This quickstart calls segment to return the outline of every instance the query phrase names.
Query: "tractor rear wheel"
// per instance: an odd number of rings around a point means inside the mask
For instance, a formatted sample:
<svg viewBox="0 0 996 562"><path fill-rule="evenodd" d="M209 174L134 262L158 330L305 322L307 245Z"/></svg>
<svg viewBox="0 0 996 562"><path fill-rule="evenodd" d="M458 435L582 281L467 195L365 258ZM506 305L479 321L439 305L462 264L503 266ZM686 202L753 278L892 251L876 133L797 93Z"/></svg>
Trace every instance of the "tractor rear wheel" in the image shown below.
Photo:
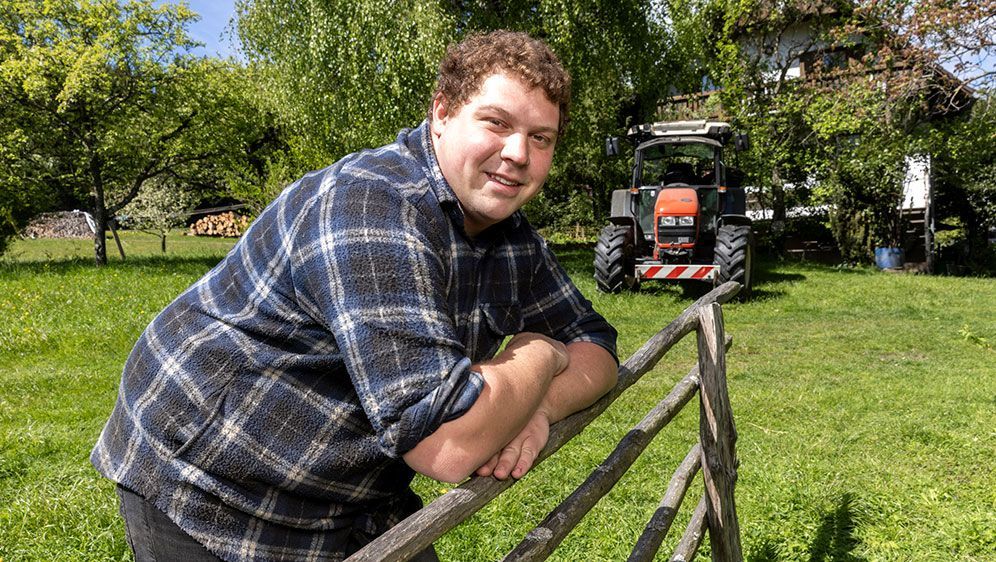
<svg viewBox="0 0 996 562"><path fill-rule="evenodd" d="M634 244L633 229L627 226L613 225L603 227L595 247L594 268L594 277L599 290L608 293L617 293L623 290L632 290L638 287L638 280L635 275Z"/></svg>
<svg viewBox="0 0 996 562"><path fill-rule="evenodd" d="M736 297L738 301L750 298L753 288L754 266L754 239L751 226L741 225L724 225L718 229L714 254L714 264L720 267L719 280L720 284L730 281L735 281L743 285Z"/></svg>

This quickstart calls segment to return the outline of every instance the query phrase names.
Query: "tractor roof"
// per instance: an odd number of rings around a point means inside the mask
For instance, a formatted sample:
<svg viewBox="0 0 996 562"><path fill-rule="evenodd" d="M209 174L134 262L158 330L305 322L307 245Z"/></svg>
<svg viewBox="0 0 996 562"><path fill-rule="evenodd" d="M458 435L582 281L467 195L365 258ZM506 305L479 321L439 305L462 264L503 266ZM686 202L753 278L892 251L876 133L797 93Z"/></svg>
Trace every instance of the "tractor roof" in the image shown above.
<svg viewBox="0 0 996 562"><path fill-rule="evenodd" d="M627 131L627 136L645 139L656 137L685 136L702 136L719 140L724 143L731 135L731 127L727 122L699 120L691 121L678 121L647 123L632 127Z"/></svg>

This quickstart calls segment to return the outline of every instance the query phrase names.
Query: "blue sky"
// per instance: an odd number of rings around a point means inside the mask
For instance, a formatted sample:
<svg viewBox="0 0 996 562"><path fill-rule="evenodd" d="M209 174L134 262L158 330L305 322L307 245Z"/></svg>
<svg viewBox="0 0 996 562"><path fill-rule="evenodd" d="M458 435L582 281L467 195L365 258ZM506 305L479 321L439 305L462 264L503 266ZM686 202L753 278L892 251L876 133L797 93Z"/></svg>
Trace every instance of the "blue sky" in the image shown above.
<svg viewBox="0 0 996 562"><path fill-rule="evenodd" d="M235 49L232 45L231 39L223 36L230 21L234 14L234 0L188 0L188 4L192 10L199 14L202 19L191 25L188 31L193 39L206 46L193 51L198 54L227 56L235 54Z"/></svg>

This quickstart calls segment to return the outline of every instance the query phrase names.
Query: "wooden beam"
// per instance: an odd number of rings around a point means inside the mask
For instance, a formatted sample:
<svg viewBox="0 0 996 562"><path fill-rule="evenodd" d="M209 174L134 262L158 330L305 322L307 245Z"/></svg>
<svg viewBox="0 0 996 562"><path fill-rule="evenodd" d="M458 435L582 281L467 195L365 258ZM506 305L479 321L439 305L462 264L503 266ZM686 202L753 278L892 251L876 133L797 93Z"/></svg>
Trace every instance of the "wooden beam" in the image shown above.
<svg viewBox="0 0 996 562"><path fill-rule="evenodd" d="M698 390L697 366L692 369L652 411L647 414L641 422L626 434L606 460L597 467L586 480L559 505L504 558L505 562L516 562L536 560L545 560L578 523L603 496L608 493L664 426L688 403Z"/></svg>
<svg viewBox="0 0 996 562"><path fill-rule="evenodd" d="M706 514L707 508L705 494L696 507L683 535L672 556L669 562L689 562L693 560L702 541L707 528Z"/></svg>
<svg viewBox="0 0 996 562"><path fill-rule="evenodd" d="M671 478L668 488L659 506L648 523L629 557L627 562L648 562L653 560L664 538L667 534L695 474L699 470L701 459L701 447L697 442L690 450Z"/></svg>
<svg viewBox="0 0 996 562"><path fill-rule="evenodd" d="M719 562L742 562L743 558L734 497L734 489L737 476L737 462L735 450L736 432L726 384L725 346L720 343L724 338L722 311L718 304L701 307L698 335L699 370L701 382L700 403L700 441L702 448L702 466L712 560Z"/></svg>

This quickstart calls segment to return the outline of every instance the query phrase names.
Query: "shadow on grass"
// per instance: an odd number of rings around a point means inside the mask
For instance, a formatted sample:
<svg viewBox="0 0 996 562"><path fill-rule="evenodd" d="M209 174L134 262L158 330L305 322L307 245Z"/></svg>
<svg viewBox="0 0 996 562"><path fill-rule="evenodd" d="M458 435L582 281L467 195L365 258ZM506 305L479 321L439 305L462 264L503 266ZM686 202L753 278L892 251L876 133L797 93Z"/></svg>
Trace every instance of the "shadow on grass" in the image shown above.
<svg viewBox="0 0 996 562"><path fill-rule="evenodd" d="M224 257L220 255L194 256L168 256L144 256L132 257L122 261L111 261L101 269L96 266L92 258L77 257L52 260L20 261L16 262L0 260L0 273L13 275L46 273L55 274L65 274L91 270L95 271L144 272L158 271L172 273L203 273L215 266Z"/></svg>
<svg viewBox="0 0 996 562"><path fill-rule="evenodd" d="M770 562L779 560L778 552L776 546L772 542L765 540L758 548L746 556L746 562Z"/></svg>
<svg viewBox="0 0 996 562"><path fill-rule="evenodd" d="M863 562L867 559L855 555L853 551L859 546L860 542L855 535L856 524L854 518L853 497L850 493L846 493L841 496L835 509L823 515L821 523L810 546L810 562Z"/></svg>
<svg viewBox="0 0 996 562"><path fill-rule="evenodd" d="M549 243L549 247L553 251L561 265L570 273L575 274L593 273L594 244L585 242L568 242L564 243Z"/></svg>
<svg viewBox="0 0 996 562"><path fill-rule="evenodd" d="M754 276L754 285L751 300L758 301L768 301L784 297L787 293L784 289L775 287L783 284L804 281L807 277L800 273L779 271L775 262L760 259L755 265Z"/></svg>
<svg viewBox="0 0 996 562"><path fill-rule="evenodd" d="M759 287L768 284L774 284L804 281L807 277L800 273L794 272L790 273L782 271L776 270L771 262L761 262L756 266L755 273L755 287Z"/></svg>
<svg viewBox="0 0 996 562"><path fill-rule="evenodd" d="M786 291L776 287L781 284L804 281L807 276L797 272L787 272L779 270L780 262L769 258L760 258L755 264L755 274L752 300L770 300L786 296ZM593 272L593 260L594 244L589 242L566 242L564 243L549 243L551 248L563 266L572 276L591 276ZM713 288L710 283L693 281L684 282L646 281L641 284L639 291L641 295L670 298L675 301L692 301L699 298ZM815 270L824 269L833 269L833 267L814 263L807 265Z"/></svg>
<svg viewBox="0 0 996 562"><path fill-rule="evenodd" d="M867 562L865 558L855 555L854 552L861 543L855 535L856 526L853 507L854 501L852 493L844 493L839 499L836 507L821 516L821 523L809 545L809 562ZM770 539L763 539L746 557L746 562L772 562L784 559L779 552L778 544Z"/></svg>
<svg viewBox="0 0 996 562"><path fill-rule="evenodd" d="M788 266L795 270L801 270L818 272L830 272L865 276L878 274L880 272L874 268L859 265L855 266L844 264L831 264L807 260L787 259L769 258L772 262Z"/></svg>

